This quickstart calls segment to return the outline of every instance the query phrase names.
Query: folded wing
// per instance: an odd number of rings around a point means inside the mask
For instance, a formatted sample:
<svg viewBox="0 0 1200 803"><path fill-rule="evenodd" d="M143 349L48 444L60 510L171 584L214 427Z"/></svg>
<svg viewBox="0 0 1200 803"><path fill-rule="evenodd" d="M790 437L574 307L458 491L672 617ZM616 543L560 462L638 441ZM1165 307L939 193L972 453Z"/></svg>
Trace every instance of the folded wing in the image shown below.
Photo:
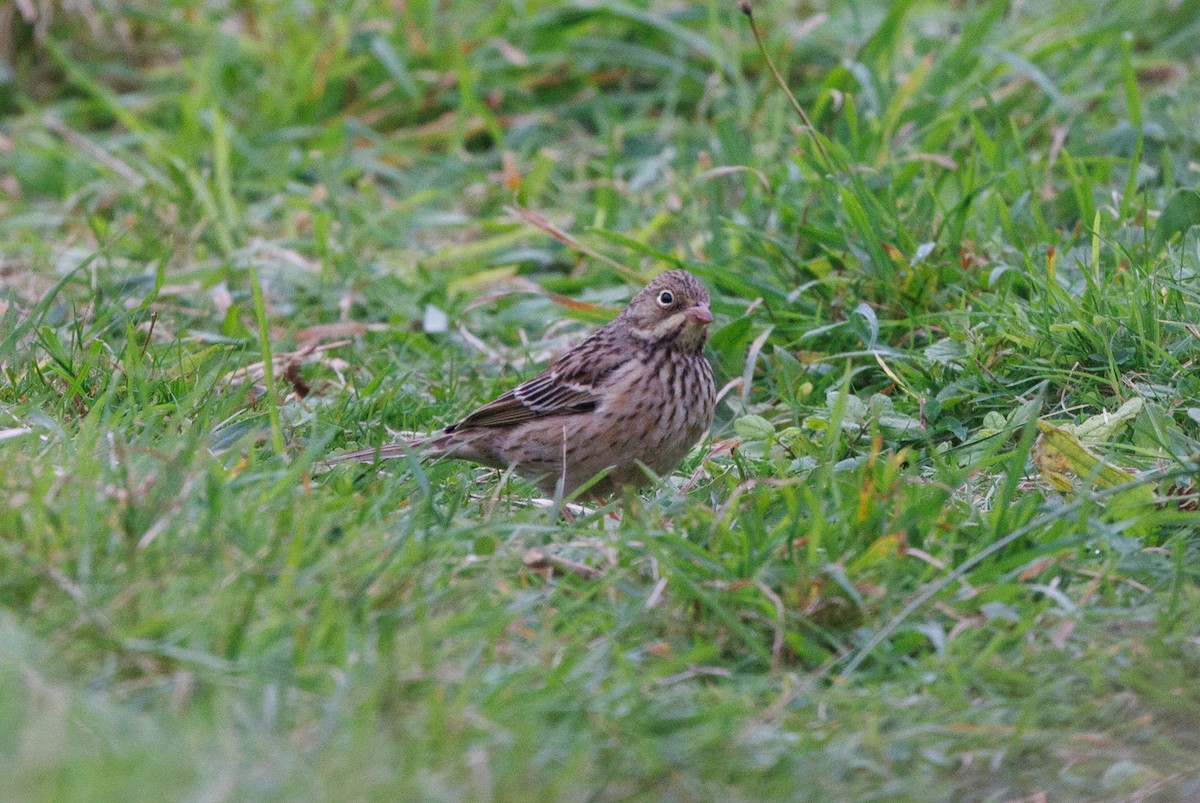
<svg viewBox="0 0 1200 803"><path fill-rule="evenodd" d="M468 427L508 427L544 417L577 414L594 410L600 403L605 379L630 356L618 349L598 348L590 339L566 355L559 363L474 411L461 421L447 428L447 433Z"/></svg>

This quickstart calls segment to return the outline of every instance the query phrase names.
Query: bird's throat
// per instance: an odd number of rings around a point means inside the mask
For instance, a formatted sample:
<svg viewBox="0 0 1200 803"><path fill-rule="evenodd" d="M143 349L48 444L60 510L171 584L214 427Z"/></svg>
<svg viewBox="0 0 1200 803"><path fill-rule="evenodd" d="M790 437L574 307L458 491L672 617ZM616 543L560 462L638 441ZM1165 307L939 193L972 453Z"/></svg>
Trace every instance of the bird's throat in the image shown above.
<svg viewBox="0 0 1200 803"><path fill-rule="evenodd" d="M698 352L702 349L707 337L707 326L690 320L684 312L678 312L648 327L632 327L633 334L641 340L657 345L666 346L674 350L686 352Z"/></svg>

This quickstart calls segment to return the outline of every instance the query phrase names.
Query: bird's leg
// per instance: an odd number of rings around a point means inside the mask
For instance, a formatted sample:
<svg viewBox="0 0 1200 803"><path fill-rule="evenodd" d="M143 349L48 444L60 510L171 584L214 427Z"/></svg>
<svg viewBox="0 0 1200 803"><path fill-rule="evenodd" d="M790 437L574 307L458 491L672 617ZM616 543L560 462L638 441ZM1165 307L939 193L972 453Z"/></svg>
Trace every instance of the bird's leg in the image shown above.
<svg viewBox="0 0 1200 803"><path fill-rule="evenodd" d="M561 463L562 467L560 477L564 494L566 490L567 470L567 436L566 425L562 424L562 448Z"/></svg>

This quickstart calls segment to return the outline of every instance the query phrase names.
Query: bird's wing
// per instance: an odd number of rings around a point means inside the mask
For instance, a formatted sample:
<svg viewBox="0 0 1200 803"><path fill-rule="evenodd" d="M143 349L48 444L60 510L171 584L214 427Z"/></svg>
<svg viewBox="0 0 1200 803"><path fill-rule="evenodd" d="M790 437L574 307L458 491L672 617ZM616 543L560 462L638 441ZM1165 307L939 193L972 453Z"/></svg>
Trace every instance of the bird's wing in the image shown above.
<svg viewBox="0 0 1200 803"><path fill-rule="evenodd" d="M599 393L606 377L630 357L629 351L609 347L601 341L589 338L544 372L489 402L446 430L450 432L467 427L507 427L543 417L581 413L595 410L600 400Z"/></svg>

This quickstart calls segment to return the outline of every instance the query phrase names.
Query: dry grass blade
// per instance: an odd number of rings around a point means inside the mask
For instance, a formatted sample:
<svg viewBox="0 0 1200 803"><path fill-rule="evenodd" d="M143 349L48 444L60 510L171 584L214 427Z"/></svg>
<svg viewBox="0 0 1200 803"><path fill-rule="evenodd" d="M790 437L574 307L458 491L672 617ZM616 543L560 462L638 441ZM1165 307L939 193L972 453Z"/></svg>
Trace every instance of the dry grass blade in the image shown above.
<svg viewBox="0 0 1200 803"><path fill-rule="evenodd" d="M782 665L782 652L784 644L785 618L785 607L781 598L768 586L760 580L755 580L756 587L771 601L775 608L776 616L771 654L772 658L771 669L772 673L778 673Z"/></svg>
<svg viewBox="0 0 1200 803"><path fill-rule="evenodd" d="M313 325L296 330L293 336L296 341L301 342L316 341L345 338L360 337L369 332L377 332L386 331L390 328L388 324L380 323L365 323L354 321L342 321L333 323Z"/></svg>
<svg viewBox="0 0 1200 803"><path fill-rule="evenodd" d="M584 244L557 226L544 216L531 210L515 206L504 206L505 211L529 225L545 233L557 241L578 252L603 262L627 279L642 284L646 283L646 278L622 264Z"/></svg>
<svg viewBox="0 0 1200 803"><path fill-rule="evenodd" d="M603 571L579 562L560 557L539 548L533 548L525 552L522 558L523 564L528 568L535 571L544 572L555 569L572 574L586 580L596 580L603 576Z"/></svg>
<svg viewBox="0 0 1200 803"><path fill-rule="evenodd" d="M282 376L289 366L323 359L323 355L330 351L347 345L351 342L347 340L338 340L327 343L320 343L316 338L305 342L304 346L292 352L273 353L271 358L274 376ZM249 381L257 383L263 381L266 375L264 362L260 360L229 372L222 377L222 383L235 384Z"/></svg>
<svg viewBox="0 0 1200 803"><path fill-rule="evenodd" d="M772 191L772 187L765 173L758 169L744 165L728 165L709 169L697 176L697 181L707 181L712 179L740 173L748 173L757 179L760 184L769 195Z"/></svg>
<svg viewBox="0 0 1200 803"><path fill-rule="evenodd" d="M60 135L78 150L89 155L98 162L113 171L123 181L135 188L140 188L146 185L146 178L129 165L85 136L67 126L59 120L51 116L47 116L43 122L46 128Z"/></svg>

